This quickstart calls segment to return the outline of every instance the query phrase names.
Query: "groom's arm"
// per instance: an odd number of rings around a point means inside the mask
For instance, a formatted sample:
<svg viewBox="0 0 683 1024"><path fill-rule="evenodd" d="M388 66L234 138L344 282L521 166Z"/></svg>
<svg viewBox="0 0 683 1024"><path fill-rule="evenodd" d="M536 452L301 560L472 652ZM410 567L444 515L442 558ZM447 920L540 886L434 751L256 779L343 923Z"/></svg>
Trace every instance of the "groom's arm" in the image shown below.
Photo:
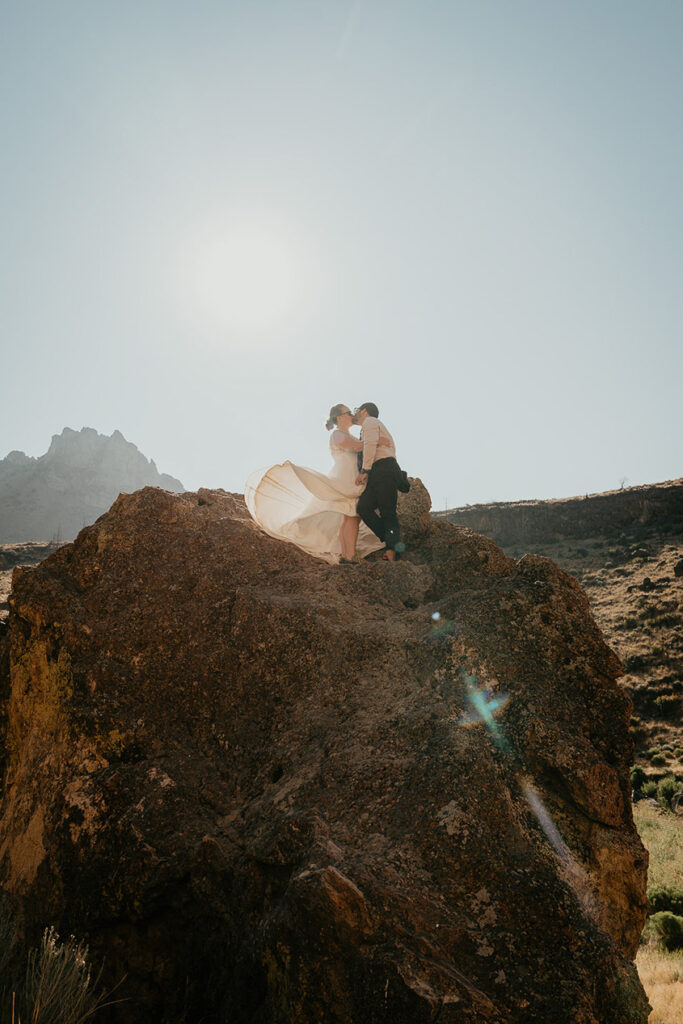
<svg viewBox="0 0 683 1024"><path fill-rule="evenodd" d="M368 473L373 465L380 436L380 429L379 420L368 417L363 424L363 454L362 473Z"/></svg>

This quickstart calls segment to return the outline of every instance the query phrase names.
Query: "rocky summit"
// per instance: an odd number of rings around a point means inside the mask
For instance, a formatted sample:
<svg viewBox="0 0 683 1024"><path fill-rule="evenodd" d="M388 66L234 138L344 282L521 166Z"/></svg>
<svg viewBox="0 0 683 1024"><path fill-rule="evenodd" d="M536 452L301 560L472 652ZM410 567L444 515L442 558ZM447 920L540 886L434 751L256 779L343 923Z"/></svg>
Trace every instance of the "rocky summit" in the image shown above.
<svg viewBox="0 0 683 1024"><path fill-rule="evenodd" d="M0 544L15 544L30 541L71 541L84 526L95 521L112 503L121 492L132 492L147 485L158 486L174 492L183 491L183 485L170 475L159 473L153 460L149 460L116 429L111 436L102 435L92 428L83 428L79 432L68 428L53 437L48 452L35 459L20 451L13 451L0 461Z"/></svg>
<svg viewBox="0 0 683 1024"><path fill-rule="evenodd" d="M49 923L86 940L121 1002L105 1012L113 1022L251 1024L504 1024L645 1024L649 1008L632 963L644 918L647 857L633 825L630 796L629 700L616 682L621 664L602 639L579 583L541 556L507 557L493 542L462 527L429 519L429 496L417 480L400 506L409 550L394 567L374 558L359 566L328 566L263 534L249 518L241 497L220 491L174 494L150 487L119 498L107 513L35 568L15 569L9 620L0 643L4 781L0 809L0 885L16 905L27 944Z"/></svg>

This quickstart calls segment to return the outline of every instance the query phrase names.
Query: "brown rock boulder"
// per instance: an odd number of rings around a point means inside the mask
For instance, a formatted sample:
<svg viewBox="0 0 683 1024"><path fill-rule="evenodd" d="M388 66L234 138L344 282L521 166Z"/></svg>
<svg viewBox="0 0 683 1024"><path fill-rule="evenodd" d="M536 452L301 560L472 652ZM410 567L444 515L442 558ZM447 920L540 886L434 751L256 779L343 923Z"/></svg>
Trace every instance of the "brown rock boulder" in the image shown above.
<svg viewBox="0 0 683 1024"><path fill-rule="evenodd" d="M398 494L398 512L403 540L408 546L422 539L429 533L431 525L431 498L420 478L409 478L410 485L410 492Z"/></svg>
<svg viewBox="0 0 683 1024"><path fill-rule="evenodd" d="M126 975L110 1019L131 1024L190 1021L262 1024L473 1022L645 1024L648 1006L631 962L645 913L646 855L632 823L629 784L629 702L615 682L621 666L601 638L579 585L545 558L509 559L489 540L447 523L435 523L395 566L371 562L353 569L328 566L262 534L249 518L240 497L221 492L175 495L150 488L119 498L109 512L39 566L15 573L4 674L6 759L0 825L0 883L20 906L28 940L48 922L87 939L113 983Z"/></svg>

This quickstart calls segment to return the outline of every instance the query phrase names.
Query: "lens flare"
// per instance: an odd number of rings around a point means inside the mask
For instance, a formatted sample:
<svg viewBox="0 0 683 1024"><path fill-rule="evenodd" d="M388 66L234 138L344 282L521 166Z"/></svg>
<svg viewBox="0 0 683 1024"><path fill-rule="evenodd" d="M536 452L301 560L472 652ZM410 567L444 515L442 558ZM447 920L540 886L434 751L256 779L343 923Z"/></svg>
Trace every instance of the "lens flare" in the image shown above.
<svg viewBox="0 0 683 1024"><path fill-rule="evenodd" d="M572 856L560 833L536 790L528 778L519 777L520 787L543 831L560 859L566 864L571 860Z"/></svg>
<svg viewBox="0 0 683 1024"><path fill-rule="evenodd" d="M490 732L497 747L504 752L509 751L509 746L495 719L494 714L502 709L508 702L508 696L502 693L492 697L490 688L478 687L476 677L465 674L466 698L471 708L470 712L464 712L459 719L460 724L466 726L483 723Z"/></svg>
<svg viewBox="0 0 683 1024"><path fill-rule="evenodd" d="M528 777L518 774L516 778L520 789L538 823L560 862L562 876L571 888L584 912L592 918L599 921L600 911L588 874L574 857L533 784ZM462 713L458 720L459 725L467 727L483 724L491 735L497 748L505 754L511 754L512 750L494 715L507 705L509 698L506 694L493 694L491 689L478 685L475 677L464 673L465 696L471 710ZM432 615L433 624L438 625L441 616L437 612Z"/></svg>
<svg viewBox="0 0 683 1024"><path fill-rule="evenodd" d="M455 626L453 622L447 618L443 618L439 612L435 611L431 616L431 629L426 638L427 642L439 643L446 640L454 631Z"/></svg>

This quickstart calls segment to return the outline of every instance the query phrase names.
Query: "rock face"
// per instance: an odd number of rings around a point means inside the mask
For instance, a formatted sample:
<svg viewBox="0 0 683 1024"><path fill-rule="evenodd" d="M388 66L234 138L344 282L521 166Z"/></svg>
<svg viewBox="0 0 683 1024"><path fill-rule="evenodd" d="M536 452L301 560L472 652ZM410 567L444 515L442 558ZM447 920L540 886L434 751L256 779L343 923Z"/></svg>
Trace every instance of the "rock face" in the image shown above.
<svg viewBox="0 0 683 1024"><path fill-rule="evenodd" d="M11 590L12 568L18 565L33 565L37 564L60 547L57 543L45 543L29 542L13 545L0 545L0 625L7 616L9 611L8 597Z"/></svg>
<svg viewBox="0 0 683 1024"><path fill-rule="evenodd" d="M14 544L31 540L48 541L71 541L80 530L107 510L120 493L134 491L148 485L161 487L174 492L182 492L184 488L178 480L166 474L159 474L153 461L149 460L117 430L108 438L90 427L77 431L65 428L60 435L54 435L49 450L40 458L29 458L22 452L12 451L0 463L0 544Z"/></svg>
<svg viewBox="0 0 683 1024"><path fill-rule="evenodd" d="M372 559L358 567L327 566L259 532L239 497L218 491L174 495L151 487L119 498L104 516L34 569L16 569L9 624L0 652L6 752L0 828L0 883L18 904L29 940L49 922L88 940L113 984L126 975L109 1019L130 1024L212 1021L239 1024L504 1023L646 1024L648 1007L631 961L645 915L646 855L632 823L629 780L628 701L615 681L621 667L592 621L581 587L546 558L508 559L493 542L443 521L424 529L428 497L415 485L405 509L407 557L393 566Z"/></svg>
<svg viewBox="0 0 683 1024"><path fill-rule="evenodd" d="M655 520L664 528L676 527L683 532L683 478L674 481L579 497L541 501L504 502L468 506L435 513L435 517L468 527L491 538L504 547L549 543L572 537L588 537L598 534L610 534Z"/></svg>

